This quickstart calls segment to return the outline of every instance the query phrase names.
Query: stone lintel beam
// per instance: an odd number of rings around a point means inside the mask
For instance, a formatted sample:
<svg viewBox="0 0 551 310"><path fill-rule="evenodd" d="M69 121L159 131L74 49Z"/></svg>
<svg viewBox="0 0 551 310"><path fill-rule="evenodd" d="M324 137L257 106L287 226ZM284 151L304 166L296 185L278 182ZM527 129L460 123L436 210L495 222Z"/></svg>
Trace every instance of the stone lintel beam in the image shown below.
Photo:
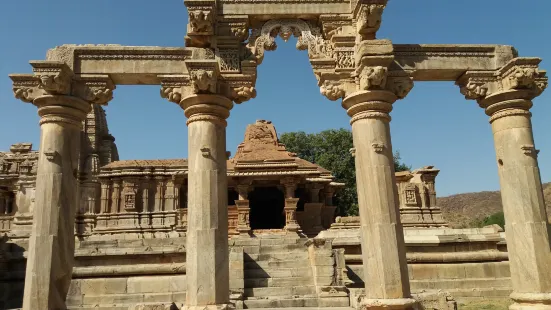
<svg viewBox="0 0 551 310"><path fill-rule="evenodd" d="M307 16L326 14L351 14L351 0L306 0L299 3L295 0L268 0L253 2L254 1L232 0L222 0L218 2L218 15L250 15L265 16L267 12L270 12L270 16L284 16L287 18L297 18ZM289 10L289 6L292 6L292 10Z"/></svg>
<svg viewBox="0 0 551 310"><path fill-rule="evenodd" d="M455 81L463 74L467 71L490 71L497 70L504 66L518 54L512 46L498 45L460 45L428 44L394 44L394 51L395 61L389 70L404 70L410 72L415 81Z"/></svg>
<svg viewBox="0 0 551 310"><path fill-rule="evenodd" d="M185 74L187 70L184 60L199 59L214 59L214 55L211 50L196 48L139 46L105 45L64 45L48 50L47 59L66 62L76 75L85 74L109 74L115 84L120 85L159 85L160 81L157 75L176 74Z"/></svg>
<svg viewBox="0 0 551 310"><path fill-rule="evenodd" d="M159 76L187 74L186 60L201 59L215 59L214 55L209 49L195 48L143 46L102 45L63 45L48 51L47 60L63 61L72 69L75 75L109 75L113 82L118 85L158 85L162 83ZM473 71L496 70L502 67L517 55L513 47L500 45L452 45L430 44L393 44L395 62L390 66L390 71L405 71L412 72L412 77L418 81L455 81L468 70ZM233 74L229 79L240 79L239 75ZM328 5L334 5L339 2L329 2ZM222 2L222 8L227 5Z"/></svg>

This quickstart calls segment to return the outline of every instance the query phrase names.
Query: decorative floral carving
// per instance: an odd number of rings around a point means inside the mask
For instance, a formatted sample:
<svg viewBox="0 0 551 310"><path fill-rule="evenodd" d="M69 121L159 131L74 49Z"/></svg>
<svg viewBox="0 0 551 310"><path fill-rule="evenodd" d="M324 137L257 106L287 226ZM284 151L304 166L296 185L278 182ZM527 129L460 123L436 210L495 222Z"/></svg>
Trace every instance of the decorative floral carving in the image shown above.
<svg viewBox="0 0 551 310"><path fill-rule="evenodd" d="M208 10L189 10L189 23L190 29L192 33L212 33L213 27L213 15L212 11Z"/></svg>
<svg viewBox="0 0 551 310"><path fill-rule="evenodd" d="M320 88L320 93L324 96L328 98L330 100L335 101L345 96L345 92L343 88L338 84L334 83L330 81L325 81L321 87Z"/></svg>
<svg viewBox="0 0 551 310"><path fill-rule="evenodd" d="M536 149L534 145L522 145L521 148L524 154L529 156L536 157L537 157L540 151Z"/></svg>
<svg viewBox="0 0 551 310"><path fill-rule="evenodd" d="M336 53L337 57L337 64L336 68L353 68L354 66L354 51L340 51Z"/></svg>
<svg viewBox="0 0 551 310"><path fill-rule="evenodd" d="M475 100L481 99L485 97L487 95L488 91L488 87L486 83L485 82L481 82L469 81L468 83L461 87L460 88L460 92L464 95L466 99Z"/></svg>
<svg viewBox="0 0 551 310"><path fill-rule="evenodd" d="M237 49L225 49L219 51L220 63L220 65L221 71L226 72L239 72L240 70L240 65L239 50Z"/></svg>
<svg viewBox="0 0 551 310"><path fill-rule="evenodd" d="M310 25L304 21L299 19L281 19L277 20L271 20L265 23L261 29L253 29L249 47L253 49L257 60L258 64L262 63L265 51L272 51L278 49L274 39L279 35L285 42L292 36L298 37L296 48L300 50L308 49L310 58L331 58L332 50L331 43L322 37L319 28Z"/></svg>
<svg viewBox="0 0 551 310"><path fill-rule="evenodd" d="M242 86L240 87L234 88L233 92L233 96L235 103L239 104L249 100L255 98L257 94L256 89L253 87Z"/></svg>
<svg viewBox="0 0 551 310"><path fill-rule="evenodd" d="M179 88L162 86L161 89L161 97L166 99L174 103L179 104L182 98L181 89Z"/></svg>
<svg viewBox="0 0 551 310"><path fill-rule="evenodd" d="M231 26L230 30L232 34L236 37L242 42L248 39L249 35L249 30L246 26L242 25L234 25L236 26Z"/></svg>
<svg viewBox="0 0 551 310"><path fill-rule="evenodd" d="M211 151L209 147L205 146L204 146L200 148L201 153L204 158L205 156L205 158L210 156L211 155Z"/></svg>
<svg viewBox="0 0 551 310"><path fill-rule="evenodd" d="M368 90L376 88L383 88L386 86L387 76L388 69L386 67L378 66L374 67L370 67L366 66L362 70L359 77L359 82L360 90Z"/></svg>
<svg viewBox="0 0 551 310"><path fill-rule="evenodd" d="M376 153L382 153L384 149L384 144L382 143L376 142L378 143L373 143L372 146Z"/></svg>
<svg viewBox="0 0 551 310"><path fill-rule="evenodd" d="M402 99L406 97L413 88L414 86L413 80L411 77L407 76L408 77L398 77L390 78L387 87L387 89L394 93L399 99Z"/></svg>
<svg viewBox="0 0 551 310"><path fill-rule="evenodd" d="M55 160L55 158L57 154L57 152L51 149L47 149L47 150L43 152L46 157L47 160L51 162L51 161Z"/></svg>
<svg viewBox="0 0 551 310"><path fill-rule="evenodd" d="M538 76L538 72L536 68L528 68L516 67L513 72L508 78L510 82L510 87L513 89L523 88L527 88L531 86L535 81L536 77Z"/></svg>
<svg viewBox="0 0 551 310"><path fill-rule="evenodd" d="M34 99L33 92L33 88L25 87L14 87L13 89L15 97L15 98L27 103L31 103Z"/></svg>

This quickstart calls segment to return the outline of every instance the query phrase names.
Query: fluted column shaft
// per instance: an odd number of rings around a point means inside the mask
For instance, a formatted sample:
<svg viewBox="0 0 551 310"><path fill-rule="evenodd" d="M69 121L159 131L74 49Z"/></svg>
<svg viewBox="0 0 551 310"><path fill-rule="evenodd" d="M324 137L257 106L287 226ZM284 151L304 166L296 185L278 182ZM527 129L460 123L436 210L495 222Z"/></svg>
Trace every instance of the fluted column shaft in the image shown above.
<svg viewBox="0 0 551 310"><path fill-rule="evenodd" d="M402 226L400 222L399 205L396 183L389 123L390 119L389 114L396 99L392 92L374 90L376 91L360 91L352 94L343 100L343 106L351 117L351 121L355 154L355 162L361 230L360 228L365 285L365 298L362 303L362 309L382 309L383 304L394 309L410 309L415 301L411 299Z"/></svg>
<svg viewBox="0 0 551 310"><path fill-rule="evenodd" d="M227 186L226 145L226 119L233 104L229 99L215 95L193 95L183 99L180 105L184 108L188 121L188 151L189 155L188 170L188 215L186 275L187 281L186 308L191 309L197 309L218 308L229 303L229 280L228 235Z"/></svg>
<svg viewBox="0 0 551 310"><path fill-rule="evenodd" d="M485 107L491 123L495 145L502 200L506 225L506 236L513 290L511 297L516 302L509 309L551 309L551 257L546 209L544 200L536 150L534 144L530 109L532 105L532 101L524 98L522 90L497 94L489 97L479 102L481 106Z"/></svg>
<svg viewBox="0 0 551 310"><path fill-rule="evenodd" d="M74 257L74 230L76 210L78 205L78 192L76 175L78 166L78 158L80 146L80 134L82 123L90 109L89 103L75 97L46 95L33 100L38 109L38 113L41 117L40 124L41 129L38 167L36 179L36 191L33 226L30 240L26 271L25 287L23 309L27 310L44 309L65 309L65 301L71 280Z"/></svg>

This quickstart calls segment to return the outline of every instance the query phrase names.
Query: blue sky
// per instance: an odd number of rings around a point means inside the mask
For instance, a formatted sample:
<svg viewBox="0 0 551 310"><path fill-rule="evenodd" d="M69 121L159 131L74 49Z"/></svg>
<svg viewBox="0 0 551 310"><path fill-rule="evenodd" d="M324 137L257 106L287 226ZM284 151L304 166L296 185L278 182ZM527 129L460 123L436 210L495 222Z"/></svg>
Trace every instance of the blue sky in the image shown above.
<svg viewBox="0 0 551 310"><path fill-rule="evenodd" d="M0 150L7 150L12 143L30 141L38 148L39 134L38 119L35 106L14 100L8 73L31 73L29 60L44 59L48 49L61 44L76 43L169 46L182 46L188 17L182 0L96 0L92 1L72 0L1 0L0 8ZM424 83L418 83L407 98L395 104L391 126L394 149L399 151L404 161L415 168L431 164L442 170L437 181L437 191L440 196L471 191L494 190L499 188L491 131L487 117L474 101L466 101L453 83ZM551 0L529 0L522 4L517 0L390 0L378 37L391 39L395 43L433 43L500 44L515 45L521 56L542 57L542 69L551 68ZM273 120L279 133L293 131L316 132L332 128L349 128L349 118L338 102L332 102L321 96L305 52L296 51L293 42L280 42L278 50L267 54L259 70L258 98L234 107L228 126L228 149L234 153L238 143L242 141L246 125L258 119ZM115 98L106 109L111 133L116 137L121 159L174 158L187 157L187 130L183 113L178 106L160 98L158 86L119 86L115 93ZM549 119L551 94L550 89L535 101L533 122L537 149L541 149L540 164L543 182L551 181L551 123Z"/></svg>

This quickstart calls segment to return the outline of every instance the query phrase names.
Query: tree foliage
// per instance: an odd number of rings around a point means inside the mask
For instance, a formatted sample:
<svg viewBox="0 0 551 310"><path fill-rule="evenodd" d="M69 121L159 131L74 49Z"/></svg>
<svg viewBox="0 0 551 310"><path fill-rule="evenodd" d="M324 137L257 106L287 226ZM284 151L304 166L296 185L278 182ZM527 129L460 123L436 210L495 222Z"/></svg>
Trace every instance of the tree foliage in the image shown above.
<svg viewBox="0 0 551 310"><path fill-rule="evenodd" d="M501 210L500 212L495 213L486 217L483 219L478 219L473 221L469 226L472 227L477 228L481 228L487 226L496 224L500 226L501 228L505 229L505 219L504 214Z"/></svg>
<svg viewBox="0 0 551 310"><path fill-rule="evenodd" d="M280 141L286 145L288 151L296 153L300 158L317 164L326 169L330 170L336 178L336 181L345 183L346 187L339 191L335 198L335 203L338 215L358 215L358 209L356 183L355 163L350 151L353 146L353 140L351 131L344 129L335 130L334 129L310 134L303 132L292 132L281 134ZM400 154L394 153L394 162L396 171L403 171L411 169L400 161Z"/></svg>

